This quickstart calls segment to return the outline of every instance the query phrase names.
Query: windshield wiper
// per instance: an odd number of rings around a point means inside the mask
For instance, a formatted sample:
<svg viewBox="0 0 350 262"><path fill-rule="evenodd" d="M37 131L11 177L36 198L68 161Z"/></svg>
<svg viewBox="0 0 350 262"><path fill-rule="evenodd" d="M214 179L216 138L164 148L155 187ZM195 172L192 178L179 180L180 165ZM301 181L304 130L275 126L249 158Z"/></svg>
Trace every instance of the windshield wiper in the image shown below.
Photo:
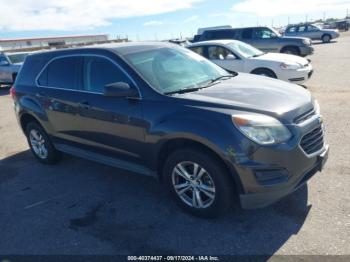
<svg viewBox="0 0 350 262"><path fill-rule="evenodd" d="M167 92L163 93L166 95L178 94L182 94L186 93L193 92L206 88L207 88L214 85L215 83L224 78L231 78L237 76L237 73L233 73L229 75L224 75L210 80L205 82L208 84L206 84L197 86L197 87L190 88L186 88L178 90Z"/></svg>
<svg viewBox="0 0 350 262"><path fill-rule="evenodd" d="M212 79L209 84L215 83L216 82L225 78L232 78L238 75L236 74L238 73L234 73L227 75L223 75L219 77Z"/></svg>
<svg viewBox="0 0 350 262"><path fill-rule="evenodd" d="M206 88L204 87L197 87L193 88L187 88L174 91L166 92L163 94L167 95L178 94L182 94L190 92L194 92L199 90L203 88Z"/></svg>

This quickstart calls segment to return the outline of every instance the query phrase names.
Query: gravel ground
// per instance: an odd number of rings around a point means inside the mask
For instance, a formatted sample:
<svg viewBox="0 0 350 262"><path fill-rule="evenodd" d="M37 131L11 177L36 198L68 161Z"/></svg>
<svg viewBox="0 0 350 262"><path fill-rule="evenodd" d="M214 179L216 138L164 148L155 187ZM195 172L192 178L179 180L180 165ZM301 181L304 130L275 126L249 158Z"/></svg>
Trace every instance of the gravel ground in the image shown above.
<svg viewBox="0 0 350 262"><path fill-rule="evenodd" d="M183 213L169 200L169 196L157 182L152 179L76 158L66 157L58 166L45 166L36 162L30 153L24 137L17 125L13 111L11 99L8 95L8 90L0 90L0 160L0 254L178 254L204 254L221 255L232 254L271 255L275 254L332 255L350 254L350 134L349 130L350 120L350 34L346 33L335 43L315 45L315 54L311 57L315 70L313 77L306 85L320 102L327 129L327 139L331 149L329 160L323 173L315 176L305 187L270 207L258 210L244 211L237 208L217 220L205 220L194 218Z"/></svg>

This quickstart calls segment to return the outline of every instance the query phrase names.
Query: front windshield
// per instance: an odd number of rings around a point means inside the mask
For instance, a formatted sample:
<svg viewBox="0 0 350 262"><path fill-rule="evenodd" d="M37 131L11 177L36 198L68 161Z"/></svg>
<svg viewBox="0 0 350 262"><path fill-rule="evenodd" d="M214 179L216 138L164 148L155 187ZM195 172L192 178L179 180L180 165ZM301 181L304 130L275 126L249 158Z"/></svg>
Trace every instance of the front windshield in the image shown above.
<svg viewBox="0 0 350 262"><path fill-rule="evenodd" d="M28 54L29 53L22 53L20 54L9 54L8 57L13 64L18 63L23 63L25 59Z"/></svg>
<svg viewBox="0 0 350 262"><path fill-rule="evenodd" d="M163 94L194 88L198 88L214 79L219 78L228 74L226 71L199 55L189 50L179 47L165 47L163 48L129 54L124 56L125 58L144 79L154 88L158 91Z"/></svg>
<svg viewBox="0 0 350 262"><path fill-rule="evenodd" d="M232 51L239 54L244 57L247 58L255 57L263 55L265 53L257 49L250 45L246 44L242 42L231 42L233 43L229 43L228 45Z"/></svg>

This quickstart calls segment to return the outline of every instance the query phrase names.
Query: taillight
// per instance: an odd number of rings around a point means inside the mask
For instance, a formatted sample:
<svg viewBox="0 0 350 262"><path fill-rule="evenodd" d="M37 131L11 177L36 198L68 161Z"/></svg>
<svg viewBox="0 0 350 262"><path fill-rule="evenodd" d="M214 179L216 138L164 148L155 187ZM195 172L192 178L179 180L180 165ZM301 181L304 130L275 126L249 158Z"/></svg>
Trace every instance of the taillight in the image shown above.
<svg viewBox="0 0 350 262"><path fill-rule="evenodd" d="M10 92L10 94L13 100L15 100L16 96L16 92L14 87L15 86L11 87Z"/></svg>

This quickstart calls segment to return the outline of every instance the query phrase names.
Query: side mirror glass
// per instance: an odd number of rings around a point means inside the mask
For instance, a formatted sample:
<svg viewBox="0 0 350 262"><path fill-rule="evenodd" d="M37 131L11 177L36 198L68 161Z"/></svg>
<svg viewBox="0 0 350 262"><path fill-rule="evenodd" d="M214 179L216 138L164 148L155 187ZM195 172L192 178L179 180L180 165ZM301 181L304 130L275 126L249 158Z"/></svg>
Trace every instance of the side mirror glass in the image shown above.
<svg viewBox="0 0 350 262"><path fill-rule="evenodd" d="M112 83L105 86L104 89L104 96L117 97L138 97L138 93L136 89L132 87L127 83L123 82L115 82L117 83Z"/></svg>

